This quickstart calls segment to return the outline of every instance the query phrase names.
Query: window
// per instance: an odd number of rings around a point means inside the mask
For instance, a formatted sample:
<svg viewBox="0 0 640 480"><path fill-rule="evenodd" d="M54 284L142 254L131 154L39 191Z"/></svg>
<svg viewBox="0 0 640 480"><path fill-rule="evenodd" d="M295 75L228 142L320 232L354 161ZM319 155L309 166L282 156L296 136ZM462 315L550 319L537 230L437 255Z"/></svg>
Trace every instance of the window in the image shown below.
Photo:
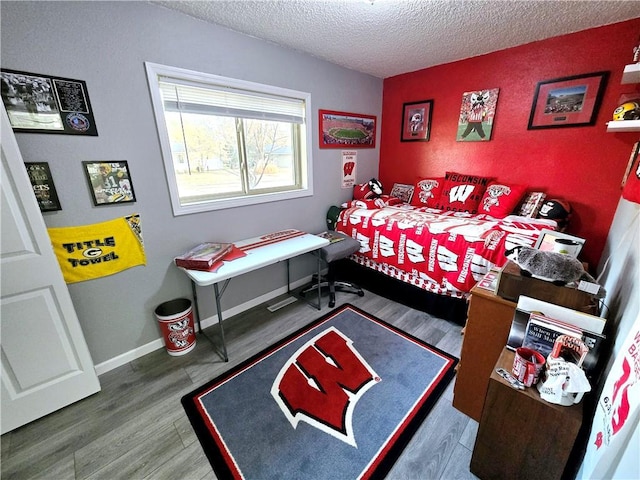
<svg viewBox="0 0 640 480"><path fill-rule="evenodd" d="M310 110L310 95L306 93L149 63L145 63L173 206L174 215L178 215L293 198L312 195L311 139Z"/></svg>

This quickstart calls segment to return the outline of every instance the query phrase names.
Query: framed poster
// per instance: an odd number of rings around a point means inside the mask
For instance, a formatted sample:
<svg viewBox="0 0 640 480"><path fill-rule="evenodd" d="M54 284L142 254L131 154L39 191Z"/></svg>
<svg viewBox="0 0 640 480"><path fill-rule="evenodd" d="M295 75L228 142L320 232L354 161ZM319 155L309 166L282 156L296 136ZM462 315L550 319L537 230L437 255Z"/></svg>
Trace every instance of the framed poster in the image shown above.
<svg viewBox="0 0 640 480"><path fill-rule="evenodd" d="M67 134L96 136L98 135L85 81L3 69L0 72L0 77L2 84L2 97L9 119L14 131L19 132Z"/></svg>
<svg viewBox="0 0 640 480"><path fill-rule="evenodd" d="M99 206L117 203L128 203L136 201L127 161L100 162L84 161L83 164L85 172L89 185L94 205Z"/></svg>
<svg viewBox="0 0 640 480"><path fill-rule="evenodd" d="M461 105L456 140L469 142L474 141L490 141L499 92L498 88L484 90L464 92Z"/></svg>
<svg viewBox="0 0 640 480"><path fill-rule="evenodd" d="M376 116L324 110L319 110L319 148L374 148L376 137Z"/></svg>
<svg viewBox="0 0 640 480"><path fill-rule="evenodd" d="M401 141L405 142L412 141L428 141L430 136L430 131L432 116L433 100L422 100L424 101L412 102L403 104L403 111L401 135Z"/></svg>
<svg viewBox="0 0 640 480"><path fill-rule="evenodd" d="M49 166L47 162L25 162L25 166L35 195L39 207L42 212L62 210L60 203L50 170Z"/></svg>
<svg viewBox="0 0 640 480"><path fill-rule="evenodd" d="M595 124L597 115L604 93L609 74L608 70L594 73L573 76L538 82L529 119L528 130L551 128L586 126Z"/></svg>

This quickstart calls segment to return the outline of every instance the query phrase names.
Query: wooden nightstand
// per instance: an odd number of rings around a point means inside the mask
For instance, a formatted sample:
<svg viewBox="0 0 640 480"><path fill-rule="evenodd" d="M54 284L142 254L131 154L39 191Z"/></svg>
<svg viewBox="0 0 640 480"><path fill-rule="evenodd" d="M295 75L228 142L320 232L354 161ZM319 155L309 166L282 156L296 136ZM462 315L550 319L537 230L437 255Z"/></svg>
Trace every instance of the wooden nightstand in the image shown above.
<svg viewBox="0 0 640 480"><path fill-rule="evenodd" d="M517 390L511 387L507 381L495 373L495 368L501 367L511 372L514 353L504 349L497 362L490 378L485 402L470 466L470 471L481 479L560 479L563 473L582 423L583 409L582 404L566 407L549 403L541 399L536 387Z"/></svg>
<svg viewBox="0 0 640 480"><path fill-rule="evenodd" d="M457 409L475 420L480 421L488 384L494 366L506 344L514 315L516 303L504 299L489 291L476 286L471 291L460 361L455 382L453 406Z"/></svg>

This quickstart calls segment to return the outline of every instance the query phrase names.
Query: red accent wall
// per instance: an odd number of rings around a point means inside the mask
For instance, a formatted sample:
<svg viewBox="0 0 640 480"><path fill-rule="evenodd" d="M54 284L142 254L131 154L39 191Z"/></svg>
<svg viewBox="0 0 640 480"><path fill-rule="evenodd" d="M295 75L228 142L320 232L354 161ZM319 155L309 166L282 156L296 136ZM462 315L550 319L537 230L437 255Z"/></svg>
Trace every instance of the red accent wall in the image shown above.
<svg viewBox="0 0 640 480"><path fill-rule="evenodd" d="M379 175L387 193L395 182L410 183L423 176L443 176L446 171L492 176L501 181L527 185L529 189L546 191L548 198L563 198L570 202L573 212L569 232L587 239L581 259L597 266L621 193L621 182L633 145L640 137L640 132L607 134L606 126L623 93L640 93L638 85L620 85L623 67L633 61L633 48L637 45L640 32L640 18L616 24L583 31L393 77L384 80ZM530 130L526 129L537 82L598 71L611 71L595 126ZM456 142L457 126L463 92L491 88L500 88L491 140L483 142ZM403 103L434 99L430 142L400 142Z"/></svg>

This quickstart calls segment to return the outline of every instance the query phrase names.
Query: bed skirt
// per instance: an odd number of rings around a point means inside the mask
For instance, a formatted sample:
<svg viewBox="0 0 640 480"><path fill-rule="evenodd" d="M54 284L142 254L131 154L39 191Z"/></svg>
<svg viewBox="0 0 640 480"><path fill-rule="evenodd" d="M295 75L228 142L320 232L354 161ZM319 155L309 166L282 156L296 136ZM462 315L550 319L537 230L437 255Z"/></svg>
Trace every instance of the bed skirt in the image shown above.
<svg viewBox="0 0 640 480"><path fill-rule="evenodd" d="M431 292L389 276L383 273L362 265L350 259L344 259L331 263L337 278L354 283L367 290L389 299L429 314L455 323L462 326L466 324L467 308L467 301L465 297L458 298Z"/></svg>

